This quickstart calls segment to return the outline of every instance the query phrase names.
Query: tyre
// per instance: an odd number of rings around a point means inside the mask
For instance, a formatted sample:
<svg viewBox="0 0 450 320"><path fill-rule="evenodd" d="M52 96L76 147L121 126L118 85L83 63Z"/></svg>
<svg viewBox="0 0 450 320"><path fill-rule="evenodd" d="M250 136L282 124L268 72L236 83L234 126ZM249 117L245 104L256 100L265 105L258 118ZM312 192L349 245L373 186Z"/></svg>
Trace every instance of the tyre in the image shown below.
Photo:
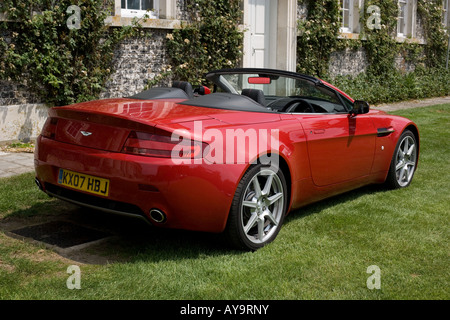
<svg viewBox="0 0 450 320"><path fill-rule="evenodd" d="M392 158L386 182L387 186L392 189L403 188L409 186L412 180L417 167L418 151L418 147L416 139L414 135L411 131L407 130L402 133L399 139Z"/></svg>
<svg viewBox="0 0 450 320"><path fill-rule="evenodd" d="M249 169L242 178L236 190L229 215L225 235L230 244L237 248L247 250L256 250L266 245L275 239L278 234L283 223L286 212L287 202L287 187L285 178L281 170L259 164Z"/></svg>

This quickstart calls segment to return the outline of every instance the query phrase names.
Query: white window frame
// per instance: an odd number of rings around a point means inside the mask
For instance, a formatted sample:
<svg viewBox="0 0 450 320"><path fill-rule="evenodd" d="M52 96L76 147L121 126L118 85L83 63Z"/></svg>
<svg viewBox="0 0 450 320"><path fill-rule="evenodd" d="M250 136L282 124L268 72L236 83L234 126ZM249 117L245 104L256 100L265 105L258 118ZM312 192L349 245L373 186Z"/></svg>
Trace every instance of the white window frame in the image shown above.
<svg viewBox="0 0 450 320"><path fill-rule="evenodd" d="M341 13L340 14L340 33L341 33L340 37L356 39L361 30L360 19L361 14L364 7L364 0L348 0L348 7L344 7L344 0L337 0L339 3ZM344 27L344 15L347 11L348 17L348 26Z"/></svg>
<svg viewBox="0 0 450 320"><path fill-rule="evenodd" d="M409 12L409 1L407 0L398 0L399 13L397 19L397 36L400 37L406 37L408 33L408 25L410 20L409 19L411 18ZM401 30L401 20L403 23L403 30ZM404 8L403 12L402 12L401 8L403 4ZM400 13L404 13L402 17Z"/></svg>
<svg viewBox="0 0 450 320"><path fill-rule="evenodd" d="M148 14L148 18L153 19L158 19L159 17L159 11L160 3L159 5L160 0L153 0L154 2L154 9L150 11L144 10L139 10L133 9L123 8L121 3L121 16L124 17L135 18L133 17L140 18L141 18ZM127 0L124 0L125 4L126 6L127 4Z"/></svg>
<svg viewBox="0 0 450 320"><path fill-rule="evenodd" d="M443 24L445 28L450 29L450 0L444 0L443 3Z"/></svg>
<svg viewBox="0 0 450 320"><path fill-rule="evenodd" d="M340 3L341 15L341 19L342 19L340 31L343 33L353 33L353 26L354 4L354 0L348 0L349 7L345 9L345 0L341 0ZM348 27L345 27L344 24L345 19L344 18L345 12L348 12Z"/></svg>

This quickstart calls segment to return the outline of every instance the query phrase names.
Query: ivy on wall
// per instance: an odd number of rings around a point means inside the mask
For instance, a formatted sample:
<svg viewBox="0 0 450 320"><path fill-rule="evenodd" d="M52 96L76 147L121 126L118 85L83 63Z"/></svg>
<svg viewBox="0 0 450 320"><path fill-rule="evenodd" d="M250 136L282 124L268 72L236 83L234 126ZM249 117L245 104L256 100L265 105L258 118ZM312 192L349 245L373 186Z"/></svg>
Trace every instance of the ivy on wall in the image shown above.
<svg viewBox="0 0 450 320"><path fill-rule="evenodd" d="M175 30L167 36L167 47L171 62L171 71L164 74L165 76L170 75L179 80L189 81L194 85L199 85L204 82L204 74L209 71L217 69L236 67L239 63L242 56L243 38L243 34L239 27L239 22L242 16L241 1L237 0L218 0L214 1L204 0L187 0L187 9L190 21L179 29ZM154 84L157 81L152 81L150 85Z"/></svg>
<svg viewBox="0 0 450 320"><path fill-rule="evenodd" d="M298 27L300 34L297 40L297 72L314 75L322 78L328 74L329 60L332 52L336 51L340 46L340 42L338 38L340 26L340 6L338 1L321 0L317 1L311 1L301 0L297 2L302 6L305 5L308 13L307 19L298 21Z"/></svg>
<svg viewBox="0 0 450 320"><path fill-rule="evenodd" d="M425 62L428 67L435 68L441 67L446 58L447 51L448 35L442 25L442 18L443 2L440 0L427 0L429 1L420 0L418 3L418 13L423 19L424 28L427 44L424 48L424 53L426 57L426 61Z"/></svg>
<svg viewBox="0 0 450 320"><path fill-rule="evenodd" d="M105 25L104 21L113 5L114 0L1 0L0 13L6 13L8 21L0 22L0 79L14 81L25 85L50 104L61 105L96 99L113 70L112 63L114 49L119 42L128 37L139 36L139 23L135 21L133 26L112 29ZM442 25L442 0L418 0L418 13L423 25L427 44L397 43L395 39L398 9L397 0L366 0L362 10L360 40L347 40L339 38L341 10L339 0L299 0L299 5L305 6L308 12L308 18L298 23L299 33L297 49L298 63L297 68L299 72L318 76L325 79L329 78L329 61L332 53L346 49L364 48L369 64L366 72L355 79L339 78L337 84L341 83L352 91L366 93L383 81L390 87L400 80L410 94L406 97L445 93L449 91L448 84L449 72L441 69L445 64L448 37ZM190 21L168 35L166 43L172 66L158 77L149 82L149 87L168 75L198 85L204 81L203 76L207 71L238 66L242 56L243 32L239 28L242 16L242 0L184 0ZM367 8L371 5L379 6L381 14L381 28L372 30L366 26ZM416 67L416 71L403 76L394 67L394 61L400 52ZM79 28L68 29L68 21L73 14L66 9L74 4L81 9L80 24ZM444 83L444 90L432 90L420 84L421 79L435 80ZM387 98L374 95L372 102Z"/></svg>
<svg viewBox="0 0 450 320"><path fill-rule="evenodd" d="M116 28L112 30L103 22L109 14L109 8L114 5L114 0L2 0L0 12L5 13L8 21L0 23L0 79L18 82L23 84L33 91L46 102L57 106L96 99L112 71L112 61L115 45L125 38L136 35L138 23L130 27ZM76 11L67 10L72 5L79 6L79 17ZM70 24L75 27L69 28Z"/></svg>
<svg viewBox="0 0 450 320"><path fill-rule="evenodd" d="M350 40L338 39L340 33L341 19L340 1L332 0L322 0L318 1L306 0L298 0L299 5L307 7L308 17L305 21L299 21L298 25L300 36L298 40L298 71L325 77L328 72L329 55L333 52L348 48L353 49L359 47L364 47L369 62L368 73L380 75L392 72L395 59L400 51L406 53L406 57L414 62L425 62L427 67L441 67L445 64L448 36L442 23L442 15L443 9L441 0L418 0L418 14L422 21L425 31L426 45L420 45L408 42L397 44L396 33L398 10L398 0L365 0L361 11L360 22L361 28L359 40ZM368 28L366 21L370 17L366 10L373 5L377 6L380 10L381 17L381 28Z"/></svg>
<svg viewBox="0 0 450 320"><path fill-rule="evenodd" d="M298 62L297 71L303 73L315 75L333 82L354 97L375 103L436 96L450 94L450 72L444 69L448 42L448 36L442 23L442 15L443 9L441 0L418 0L418 14L424 28L426 44L422 45L409 41L398 43L396 39L397 32L398 0L365 0L360 16L360 24L361 28L358 40L339 39L341 20L340 1L334 0L299 0L297 4L307 8L307 19L298 23L299 33L297 55ZM358 48L363 48L368 62L367 68L365 72L355 77L347 76L338 76L333 79L329 73L329 60L332 53L347 49L354 50ZM366 22L371 17L367 9L373 5L377 6L381 15L380 28L369 28ZM414 66L414 71L398 70L395 66L395 60L401 54L405 61Z"/></svg>
<svg viewBox="0 0 450 320"><path fill-rule="evenodd" d="M372 75L376 75L381 76L390 73L394 68L394 61L400 49L401 44L397 44L396 37L398 9L397 0L364 0L364 6L363 13L360 18L360 25L363 26L360 36L362 40L361 45L365 50L369 65L366 72ZM368 28L366 21L368 19L367 8L373 5L379 6L381 17L380 24L380 28Z"/></svg>

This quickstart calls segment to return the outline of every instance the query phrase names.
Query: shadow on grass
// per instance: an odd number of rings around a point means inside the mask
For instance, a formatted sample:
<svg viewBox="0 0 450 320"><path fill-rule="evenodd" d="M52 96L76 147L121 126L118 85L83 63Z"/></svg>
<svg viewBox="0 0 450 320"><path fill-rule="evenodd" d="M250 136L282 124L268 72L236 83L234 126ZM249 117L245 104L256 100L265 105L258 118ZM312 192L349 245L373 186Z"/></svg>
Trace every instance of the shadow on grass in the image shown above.
<svg viewBox="0 0 450 320"><path fill-rule="evenodd" d="M318 214L322 211L336 205L355 200L361 197L366 195L371 194L391 191L382 184L375 184L373 185L369 185L328 198L313 203L295 210L291 211L286 218L284 224L288 224L296 220L301 219L314 214Z"/></svg>
<svg viewBox="0 0 450 320"><path fill-rule="evenodd" d="M84 227L109 233L111 236L103 241L75 250L61 250L54 248L57 253L64 257L81 263L92 264L103 264L119 262L150 261L194 259L204 256L217 256L243 253L229 247L222 235L181 230L176 230L153 227L139 219L128 218L91 209L80 207L56 199L52 199L47 201L36 203L25 209L15 210L0 220L0 231L10 231L29 226L42 224L51 221L68 221Z"/></svg>
<svg viewBox="0 0 450 320"><path fill-rule="evenodd" d="M57 251L62 256L81 263L90 264L130 263L141 261L151 262L170 261L189 259L196 259L207 256L225 256L246 254L246 252L232 249L220 234L215 234L158 228L152 227L141 220L114 215L76 206L59 200L53 200L37 203L26 209L17 210L11 213L4 219L0 220L0 227L7 222L20 226L43 223L50 220L54 221L65 220L85 227L107 232L113 235L100 243L87 246L79 250ZM362 196L372 193L386 191L382 186L375 185L362 188L323 200L291 212L285 220L285 225L310 215L317 214L331 206L356 199Z"/></svg>

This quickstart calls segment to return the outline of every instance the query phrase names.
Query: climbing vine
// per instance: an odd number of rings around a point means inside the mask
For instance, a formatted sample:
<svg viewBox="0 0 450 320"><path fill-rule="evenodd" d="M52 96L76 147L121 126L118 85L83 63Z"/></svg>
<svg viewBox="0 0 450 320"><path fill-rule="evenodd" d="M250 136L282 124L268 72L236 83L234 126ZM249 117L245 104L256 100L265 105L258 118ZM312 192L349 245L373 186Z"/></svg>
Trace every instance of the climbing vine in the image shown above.
<svg viewBox="0 0 450 320"><path fill-rule="evenodd" d="M214 1L202 0L187 0L187 9L190 21L167 36L167 46L171 62L171 71L164 74L166 76L171 74L175 78L191 82L194 85L199 85L204 81L203 77L206 72L216 69L236 67L242 56L243 38L243 34L239 27L242 15L241 5L241 1L237 0L218 0Z"/></svg>
<svg viewBox="0 0 450 320"><path fill-rule="evenodd" d="M299 20L298 25L300 35L297 42L297 53L298 57L297 72L316 75L323 78L328 72L328 67L331 54L339 48L340 44L340 40L338 39L340 26L339 20L340 18L340 6L338 1L321 0L319 1L311 1L301 0L298 5L305 6L309 17L304 20Z"/></svg>
<svg viewBox="0 0 450 320"><path fill-rule="evenodd" d="M360 18L360 24L362 28L360 36L364 40L360 43L365 50L369 65L366 72L371 75L376 75L380 76L388 74L394 69L394 62L401 45L396 42L396 33L398 10L397 0L366 0L364 3L364 8L363 13ZM367 8L374 5L379 8L380 15L380 24L379 28L369 28L366 22L368 18Z"/></svg>
<svg viewBox="0 0 450 320"><path fill-rule="evenodd" d="M368 0L364 2L364 7L360 15L361 30L359 40L349 40L340 38L341 16L340 1L330 0L313 1L309 0L298 0L299 4L307 9L307 19L298 21L299 34L297 53L299 62L297 67L298 71L323 77L328 77L329 62L331 53L349 48L354 49L362 46L367 54L369 65L367 72L377 74L385 73L392 69L394 59L398 50L395 35L396 20L398 9L396 0ZM366 9L372 5L377 5L380 9L382 23L379 28L368 29L366 22L367 18Z"/></svg>
<svg viewBox="0 0 450 320"><path fill-rule="evenodd" d="M113 69L112 62L115 46L124 39L131 36L139 36L139 22L135 21L134 26L111 29L104 22L114 5L112 0L1 0L0 10L8 19L0 23L0 79L22 83L50 104L63 105L97 98ZM361 11L361 28L359 40L348 40L339 38L341 22L340 2L336 0L298 0L299 4L307 9L307 19L298 21L299 34L297 48L298 60L297 71L329 79L329 65L331 53L347 49L364 48L368 62L367 72L353 79L339 77L336 81L357 92L366 93L384 83L391 88L395 82L402 84L410 96L415 95L419 97L432 94L450 94L448 86L449 72L444 70L448 36L442 24L442 0L418 0L417 12L423 26L426 44L422 45L408 41L398 44L395 38L398 9L397 0L366 0ZM242 56L243 32L239 27L242 16L241 0L185 0L189 22L166 36L166 42L171 65L148 85L170 76L191 82L195 85L202 83L204 74L209 70L238 66ZM400 52L415 67L415 71L404 75L394 68L394 62ZM380 8L381 28L367 28L368 9L373 4ZM80 8L80 25L76 28L68 28L68 22L73 13L66 9L74 5ZM433 81L444 86L433 90L428 88Z"/></svg>
<svg viewBox="0 0 450 320"><path fill-rule="evenodd" d="M356 98L365 99L373 103L450 94L448 83L450 79L450 72L445 69L445 58L447 50L448 36L442 23L442 0L418 0L418 8L417 12L424 29L426 44L420 44L407 38L403 43L397 42L397 18L399 11L398 0L366 0L360 12L360 29L358 41L340 38L341 14L340 1L332 0L298 0L299 5L307 10L307 18L298 22L299 32L297 55L298 63L297 68L298 72L310 74L332 81ZM353 50L363 47L368 64L365 72L355 77L347 76L339 76L332 78L329 72L330 57L332 53L344 50ZM369 26L367 22L373 14L369 8L375 5L379 10L379 25L375 28ZM396 68L395 61L401 56L414 70L403 70Z"/></svg>
<svg viewBox="0 0 450 320"><path fill-rule="evenodd" d="M428 67L434 68L438 68L442 66L446 58L448 40L449 38L442 23L442 18L443 2L440 0L430 0L426 1L422 0L418 2L418 14L422 17L427 44L424 48L425 62Z"/></svg>
<svg viewBox="0 0 450 320"><path fill-rule="evenodd" d="M104 22L114 4L113 0L2 0L0 12L6 14L7 20L0 23L0 79L12 81L24 84L50 105L61 105L90 100L97 98L110 74L113 70L112 63L114 48L123 39L136 34L138 27L137 21L133 26L111 30ZM72 6L79 7L78 16L76 10L68 10Z"/></svg>

